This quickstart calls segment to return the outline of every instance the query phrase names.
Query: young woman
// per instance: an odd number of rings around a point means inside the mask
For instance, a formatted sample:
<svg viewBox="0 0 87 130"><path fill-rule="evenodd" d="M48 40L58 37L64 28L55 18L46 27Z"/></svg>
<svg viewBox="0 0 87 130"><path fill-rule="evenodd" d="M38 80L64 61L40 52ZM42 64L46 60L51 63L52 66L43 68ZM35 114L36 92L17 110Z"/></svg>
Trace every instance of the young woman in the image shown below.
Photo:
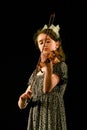
<svg viewBox="0 0 87 130"><path fill-rule="evenodd" d="M67 85L68 75L68 70L67 65L65 61L65 55L62 46L62 44L59 32L60 28L59 25L55 26L52 24L49 28L46 24L42 29L37 30L37 31L34 36L34 41L35 43L38 47L41 53L39 62L37 67L33 72L29 78L28 85L27 89L26 90L23 94L21 94L18 101L18 105L20 109L23 109L29 106L29 114L27 130L67 130L66 119L66 117L64 105L64 100L63 98L65 90Z"/></svg>

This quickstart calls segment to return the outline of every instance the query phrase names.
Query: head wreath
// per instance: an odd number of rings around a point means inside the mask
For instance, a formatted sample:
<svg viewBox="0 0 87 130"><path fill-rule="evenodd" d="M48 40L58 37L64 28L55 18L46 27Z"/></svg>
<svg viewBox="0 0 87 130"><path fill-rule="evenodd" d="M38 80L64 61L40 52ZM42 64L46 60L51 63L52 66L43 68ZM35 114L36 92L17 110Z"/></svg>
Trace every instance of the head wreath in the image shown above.
<svg viewBox="0 0 87 130"><path fill-rule="evenodd" d="M49 28L47 25L43 25L45 26L41 29L43 30L48 29L52 29L53 31L54 32L55 32L59 39L60 35L59 32L60 28L59 25L54 26L53 23Z"/></svg>

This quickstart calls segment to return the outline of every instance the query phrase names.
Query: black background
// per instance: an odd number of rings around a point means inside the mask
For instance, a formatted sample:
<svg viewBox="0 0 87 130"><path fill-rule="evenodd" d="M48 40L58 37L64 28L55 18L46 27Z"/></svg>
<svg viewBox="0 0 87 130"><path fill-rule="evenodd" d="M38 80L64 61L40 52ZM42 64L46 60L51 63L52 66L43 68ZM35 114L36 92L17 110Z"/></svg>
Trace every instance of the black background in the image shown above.
<svg viewBox="0 0 87 130"><path fill-rule="evenodd" d="M67 57L66 61L68 65L69 73L69 78L67 87L66 92L64 96L67 120L68 130L86 130L86 119L85 121L86 113L86 59L87 61L86 54L86 46L87 42L86 37L87 32L86 27L87 22L86 18L87 14L87 4L86 0L73 1L69 0L64 1L60 0L47 1L33 1L27 2L21 1L3 2L1 3L0 24L0 51L0 87L1 91L0 96L0 129L5 130L5 129L12 130L26 130L27 126L28 112L28 108L24 109L25 110L20 110L17 105L18 99L21 93L24 92L27 86L27 82L30 75L35 68L39 57L39 53L35 46L33 42L33 35L37 29L44 26L44 24L48 24L51 14L55 13L54 25L60 24L60 32L62 40L63 47L65 51Z"/></svg>

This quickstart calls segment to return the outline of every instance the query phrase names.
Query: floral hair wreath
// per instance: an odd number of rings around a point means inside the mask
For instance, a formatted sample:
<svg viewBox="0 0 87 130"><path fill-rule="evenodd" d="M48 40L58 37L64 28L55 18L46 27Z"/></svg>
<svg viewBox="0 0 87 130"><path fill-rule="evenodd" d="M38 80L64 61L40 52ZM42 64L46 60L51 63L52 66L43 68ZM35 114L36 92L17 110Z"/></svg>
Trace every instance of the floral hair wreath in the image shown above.
<svg viewBox="0 0 87 130"><path fill-rule="evenodd" d="M47 28L50 29L51 29L55 32L59 39L60 35L59 32L60 28L59 25L54 26L53 24L48 28L48 27L46 24L45 24L43 28L41 29L43 30L47 29Z"/></svg>

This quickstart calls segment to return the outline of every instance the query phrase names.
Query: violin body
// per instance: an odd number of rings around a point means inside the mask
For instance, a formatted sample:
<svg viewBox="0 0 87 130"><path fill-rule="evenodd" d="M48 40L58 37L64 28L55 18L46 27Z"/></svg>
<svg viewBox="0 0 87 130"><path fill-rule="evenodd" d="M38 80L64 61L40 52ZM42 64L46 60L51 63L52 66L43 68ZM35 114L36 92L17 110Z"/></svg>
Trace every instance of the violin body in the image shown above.
<svg viewBox="0 0 87 130"><path fill-rule="evenodd" d="M39 62L38 67L39 69L45 66L47 64L45 63L50 63L52 60L53 65L56 64L61 61L60 56L58 50L54 50L56 51L51 51L48 55L47 60L44 62Z"/></svg>

